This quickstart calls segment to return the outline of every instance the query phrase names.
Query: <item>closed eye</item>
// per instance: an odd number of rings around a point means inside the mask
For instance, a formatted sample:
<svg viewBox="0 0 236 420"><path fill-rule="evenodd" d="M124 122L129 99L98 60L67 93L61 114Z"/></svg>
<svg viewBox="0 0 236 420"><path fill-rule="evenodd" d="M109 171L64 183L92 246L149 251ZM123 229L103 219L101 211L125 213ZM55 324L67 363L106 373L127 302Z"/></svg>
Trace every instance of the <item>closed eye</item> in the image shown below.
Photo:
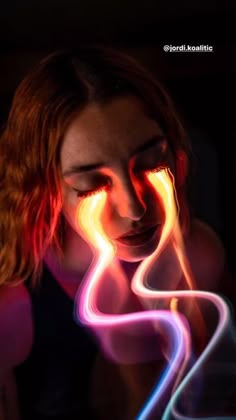
<svg viewBox="0 0 236 420"><path fill-rule="evenodd" d="M74 188L72 189L77 193L77 197L82 198L86 198L93 195L97 194L102 191L106 190L108 186L106 185L108 184L104 184L96 188L90 190L82 191L79 190Z"/></svg>

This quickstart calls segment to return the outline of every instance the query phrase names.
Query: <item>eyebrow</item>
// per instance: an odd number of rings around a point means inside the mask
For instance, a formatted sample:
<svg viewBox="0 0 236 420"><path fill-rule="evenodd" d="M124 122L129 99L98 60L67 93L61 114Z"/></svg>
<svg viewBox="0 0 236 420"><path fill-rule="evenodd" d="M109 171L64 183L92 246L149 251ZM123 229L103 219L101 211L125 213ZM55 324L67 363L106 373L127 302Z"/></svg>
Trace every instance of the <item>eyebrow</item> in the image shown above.
<svg viewBox="0 0 236 420"><path fill-rule="evenodd" d="M165 136L160 134L161 135L155 135L148 140L142 145L141 145L132 152L132 156L133 156L139 153L147 150L162 143L166 138Z"/></svg>
<svg viewBox="0 0 236 420"><path fill-rule="evenodd" d="M92 171L100 168L105 166L105 164L103 163L93 163L95 164L79 165L73 165L67 169L62 173L63 177L72 176L70 175L77 174ZM162 143L165 139L165 135L155 135L152 137L143 144L141 145L132 152L131 156L133 156L137 154L147 150Z"/></svg>
<svg viewBox="0 0 236 420"><path fill-rule="evenodd" d="M69 168L64 171L62 175L65 177L68 176L78 173L82 173L87 172L98 169L105 166L104 165L103 163L94 163L96 164L80 165L73 165Z"/></svg>

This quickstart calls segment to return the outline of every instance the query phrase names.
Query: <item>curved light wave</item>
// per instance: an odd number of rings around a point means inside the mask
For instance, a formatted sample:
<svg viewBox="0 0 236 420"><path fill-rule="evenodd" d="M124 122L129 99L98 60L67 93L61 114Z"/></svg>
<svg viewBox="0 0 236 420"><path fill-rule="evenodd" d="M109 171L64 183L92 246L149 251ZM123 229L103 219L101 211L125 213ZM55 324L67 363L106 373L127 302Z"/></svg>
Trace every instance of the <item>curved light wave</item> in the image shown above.
<svg viewBox="0 0 236 420"><path fill-rule="evenodd" d="M155 409L168 388L172 385L172 394L162 416L162 420L179 419L195 420L200 417L185 416L177 410L178 401L194 377L219 343L230 321L229 309L223 299L213 293L197 290L184 249L184 244L178 220L178 205L175 192L173 176L167 167L157 172L152 172L147 175L149 181L155 189L159 200L162 202L165 213L165 221L159 243L154 253L141 262L132 279L131 288L148 310L131 313L105 313L99 309L98 300L98 295L102 287L106 270L110 269L117 278L118 285L124 274L116 258L116 248L114 244L106 235L101 222L101 216L105 206L107 193L102 191L82 201L78 208L77 219L79 225L94 251L95 257L82 286L77 295L75 303L76 316L80 322L92 328L97 334L102 347L115 361L122 361L122 354L116 354L107 337L114 327L125 328L129 325L141 325L149 321L155 326L160 325L165 329L170 345L167 365L145 404L137 415L137 420L143 420L155 418ZM187 319L178 309L178 302L180 300L190 300L194 308L195 320L204 332L205 322L197 301L203 300L213 304L218 313L218 322L213 335L203 351L192 367L187 368L191 358L191 335ZM148 287L148 278L150 271L169 242L172 243L182 272L185 279L188 290L175 290L161 291ZM163 300L170 302L169 309L151 310L153 303ZM236 415L226 417L201 417L206 420L211 419L223 420L228 419L236 419Z"/></svg>

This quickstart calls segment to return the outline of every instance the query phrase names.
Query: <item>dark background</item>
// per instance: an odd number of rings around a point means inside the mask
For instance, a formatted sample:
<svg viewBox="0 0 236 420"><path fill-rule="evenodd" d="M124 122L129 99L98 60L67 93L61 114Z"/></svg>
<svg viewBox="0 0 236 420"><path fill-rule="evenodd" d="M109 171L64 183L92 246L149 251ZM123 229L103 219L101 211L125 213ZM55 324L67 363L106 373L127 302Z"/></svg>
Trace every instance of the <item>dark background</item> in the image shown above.
<svg viewBox="0 0 236 420"><path fill-rule="evenodd" d="M235 116L236 72L236 4L234 0L221 2L197 0L164 1L160 4L157 0L81 0L55 0L51 1L27 0L10 1L0 6L0 124L4 124L15 88L30 67L42 57L53 50L82 44L98 42L123 49L139 59L155 74L160 78L172 96L187 128L191 139L197 163L197 170L193 185L193 202L198 216L210 224L219 234L225 247L231 268L236 272L234 241L236 223L235 218L235 191L236 169L235 148L236 126ZM176 45L212 45L214 52L184 53L164 52L162 47L167 44Z"/></svg>

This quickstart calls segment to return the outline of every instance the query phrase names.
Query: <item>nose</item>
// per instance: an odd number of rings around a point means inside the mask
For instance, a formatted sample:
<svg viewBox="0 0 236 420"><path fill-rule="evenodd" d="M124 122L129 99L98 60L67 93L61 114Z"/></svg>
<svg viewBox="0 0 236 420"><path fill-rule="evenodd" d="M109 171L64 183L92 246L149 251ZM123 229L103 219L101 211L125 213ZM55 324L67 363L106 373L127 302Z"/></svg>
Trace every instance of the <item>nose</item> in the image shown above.
<svg viewBox="0 0 236 420"><path fill-rule="evenodd" d="M129 179L122 183L120 183L119 187L115 194L116 196L116 208L118 213L120 217L128 218L134 221L138 221L142 219L146 211L146 205L142 198L141 187L137 180L133 180Z"/></svg>

